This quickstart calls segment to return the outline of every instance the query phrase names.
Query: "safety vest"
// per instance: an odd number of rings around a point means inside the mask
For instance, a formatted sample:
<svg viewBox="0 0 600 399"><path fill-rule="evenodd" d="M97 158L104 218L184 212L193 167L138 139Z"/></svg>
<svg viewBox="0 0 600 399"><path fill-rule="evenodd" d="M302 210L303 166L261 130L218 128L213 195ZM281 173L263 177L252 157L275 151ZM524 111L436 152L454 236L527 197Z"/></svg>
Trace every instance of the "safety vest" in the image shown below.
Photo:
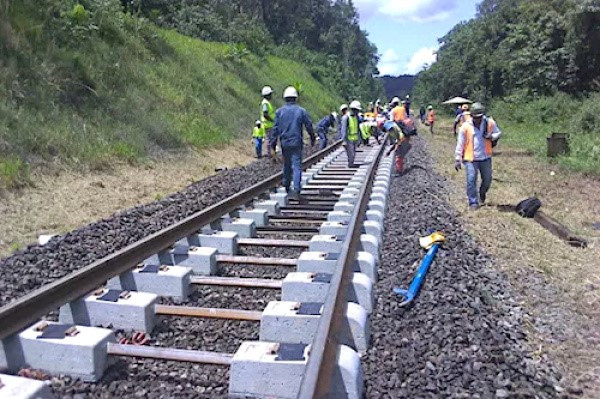
<svg viewBox="0 0 600 399"><path fill-rule="evenodd" d="M459 127L460 127L466 122L471 120L472 119L469 111L464 111L459 117Z"/></svg>
<svg viewBox="0 0 600 399"><path fill-rule="evenodd" d="M348 124L347 140L353 142L354 142L358 141L359 135L359 128L358 117L356 116L349 115Z"/></svg>
<svg viewBox="0 0 600 399"><path fill-rule="evenodd" d="M262 106L261 109L261 120L263 128L268 129L272 128L274 126L275 112L274 108L271 103L267 99L263 99L261 105L266 104L267 106L267 112L269 116L272 120L270 121L265 118L263 113Z"/></svg>
<svg viewBox="0 0 600 399"><path fill-rule="evenodd" d="M463 160L465 161L472 162L474 159L474 144L475 128L473 123L465 123L462 128L465 134L465 140L463 150ZM485 139L485 153L488 158L492 156L492 139ZM486 118L487 122L487 132L492 132L494 129L494 121Z"/></svg>
<svg viewBox="0 0 600 399"><path fill-rule="evenodd" d="M398 105L392 110L393 120L397 123L399 123L406 119L406 110L403 105Z"/></svg>
<svg viewBox="0 0 600 399"><path fill-rule="evenodd" d="M255 126L253 130L252 138L264 138L265 134L264 128L256 126Z"/></svg>
<svg viewBox="0 0 600 399"><path fill-rule="evenodd" d="M428 122L430 123L435 122L435 112L432 110L428 112Z"/></svg>
<svg viewBox="0 0 600 399"><path fill-rule="evenodd" d="M364 140L368 140L371 136L371 125L368 123L363 123L360 125L361 135L363 139Z"/></svg>

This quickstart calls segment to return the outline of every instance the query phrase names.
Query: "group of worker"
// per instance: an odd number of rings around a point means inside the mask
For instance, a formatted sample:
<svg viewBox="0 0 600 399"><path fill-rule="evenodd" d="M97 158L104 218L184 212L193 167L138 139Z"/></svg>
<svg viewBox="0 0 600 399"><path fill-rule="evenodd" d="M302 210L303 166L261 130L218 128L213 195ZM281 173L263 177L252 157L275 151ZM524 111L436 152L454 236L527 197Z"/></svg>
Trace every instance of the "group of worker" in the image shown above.
<svg viewBox="0 0 600 399"><path fill-rule="evenodd" d="M261 117L256 123L253 133L255 144L256 156L261 159L263 140L267 139L267 156L274 159L278 141L283 159L283 184L292 199L300 199L302 165L303 129L309 133L311 146L315 145L318 135L321 150L328 145L328 131L337 126L338 138L342 140L347 156L348 168L356 168L355 157L357 146L368 145L372 136L379 142L380 133L387 133L391 146L388 153L395 152L395 167L397 176L404 173L404 159L410 148L410 137L417 133L414 120L411 116L410 108L411 104L409 94L402 102L398 97L394 97L387 106L379 100L368 104L366 112L362 114L362 104L357 100L339 107L339 113L333 112L322 118L316 126L316 136L311 119L307 111L298 105L298 91L292 86L286 88L283 94L285 104L275 111L271 102L274 90L266 85L262 90ZM467 177L467 195L470 209L476 209L486 201L486 196L492 182L492 148L501 136L501 132L493 119L485 116L485 107L479 103L475 103L470 110L468 105L462 105L456 115L453 130L457 140L454 165L457 172L465 166ZM436 117L433 106L429 105L426 109L422 105L419 111L419 120L429 127L432 135ZM482 183L477 190L477 175L481 176Z"/></svg>

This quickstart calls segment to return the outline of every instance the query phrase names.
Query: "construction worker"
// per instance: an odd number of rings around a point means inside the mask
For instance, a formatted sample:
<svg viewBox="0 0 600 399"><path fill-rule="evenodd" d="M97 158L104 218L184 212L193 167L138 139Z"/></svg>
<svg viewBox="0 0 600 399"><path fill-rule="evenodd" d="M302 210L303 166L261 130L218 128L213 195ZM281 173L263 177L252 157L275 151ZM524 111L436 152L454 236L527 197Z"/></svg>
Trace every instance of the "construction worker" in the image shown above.
<svg viewBox="0 0 600 399"><path fill-rule="evenodd" d="M353 100L350 105L350 112L342 117L341 124L341 134L344 146L347 154L348 162L348 167L351 168L355 167L354 161L355 159L356 146L359 140L360 133L359 130L359 126L358 115L362 107L359 101Z"/></svg>
<svg viewBox="0 0 600 399"><path fill-rule="evenodd" d="M371 129L374 123L374 122L371 121L364 118L363 118L362 122L359 123L359 127L361 139L361 144L368 146L370 145L369 142L372 133Z"/></svg>
<svg viewBox="0 0 600 399"><path fill-rule="evenodd" d="M407 117L410 116L410 107L411 105L410 96L411 95L407 94L404 103L404 105Z"/></svg>
<svg viewBox="0 0 600 399"><path fill-rule="evenodd" d="M341 128L341 121L344 115L346 115L348 111L348 105L346 104L342 104L340 107L340 113L336 122L337 124L337 129L338 139L342 139Z"/></svg>
<svg viewBox="0 0 600 399"><path fill-rule="evenodd" d="M471 119L471 116L469 111L469 107L467 104L463 104L461 108L461 114L460 114L456 116L453 128L453 131L455 138L457 134L457 127L460 128L464 122Z"/></svg>
<svg viewBox="0 0 600 399"><path fill-rule="evenodd" d="M427 109L428 110L427 115L427 123L430 128L430 131L432 135L434 134L434 130L433 130L435 122L435 112L433 109L432 105L429 105Z"/></svg>
<svg viewBox="0 0 600 399"><path fill-rule="evenodd" d="M273 129L273 136L276 142L279 138L282 151L283 159L283 185L292 199L300 200L302 164L303 134L303 127L305 127L310 137L312 147L316 141L311 119L307 111L297 104L298 96L298 91L291 86L285 89L283 96L286 104L275 112L275 123Z"/></svg>
<svg viewBox="0 0 600 399"><path fill-rule="evenodd" d="M491 186L492 178L492 152L493 142L498 140L501 136L501 132L493 119L485 116L485 108L481 103L476 103L472 106L471 113L471 119L463 123L459 131L455 153L455 168L457 172L465 165L467 180L467 196L470 209L477 209L479 205L485 203L487 192ZM481 176L482 181L478 192L477 185L478 171Z"/></svg>
<svg viewBox="0 0 600 399"><path fill-rule="evenodd" d="M376 115L377 116L383 113L383 108L381 104L381 100L379 99L377 99L375 103L375 107L374 111Z"/></svg>
<svg viewBox="0 0 600 399"><path fill-rule="evenodd" d="M258 159L262 158L262 146L265 135L265 131L260 120L257 120L254 127L252 136L254 141L256 156Z"/></svg>
<svg viewBox="0 0 600 399"><path fill-rule="evenodd" d="M393 151L395 154L395 160L396 176L400 176L404 171L404 159L410 148L409 137L404 134L400 126L396 123L392 121L388 121L384 123L383 130L388 133L388 136L392 145L390 149L387 153L388 157Z"/></svg>
<svg viewBox="0 0 600 399"><path fill-rule="evenodd" d="M276 140L272 136L272 130L274 123L275 115L275 111L273 106L271 103L271 99L274 92L270 86L264 86L261 93L263 97L261 104L261 117L262 127L265 131L265 134L267 138L267 157L274 159L274 155L276 148Z"/></svg>
<svg viewBox="0 0 600 399"><path fill-rule="evenodd" d="M426 109L424 105L421 105L420 109L419 110L420 121L421 123L425 123L425 121Z"/></svg>
<svg viewBox="0 0 600 399"><path fill-rule="evenodd" d="M327 137L327 133L329 129L334 127L336 122L337 115L334 111L333 113L329 114L319 121L317 125L317 133L320 140L320 146L319 146L321 150L326 147L328 142Z"/></svg>
<svg viewBox="0 0 600 399"><path fill-rule="evenodd" d="M392 107L391 115L391 119L398 124L402 123L403 120L407 118L406 110L403 103L402 105L398 97L396 97L392 99L391 107Z"/></svg>

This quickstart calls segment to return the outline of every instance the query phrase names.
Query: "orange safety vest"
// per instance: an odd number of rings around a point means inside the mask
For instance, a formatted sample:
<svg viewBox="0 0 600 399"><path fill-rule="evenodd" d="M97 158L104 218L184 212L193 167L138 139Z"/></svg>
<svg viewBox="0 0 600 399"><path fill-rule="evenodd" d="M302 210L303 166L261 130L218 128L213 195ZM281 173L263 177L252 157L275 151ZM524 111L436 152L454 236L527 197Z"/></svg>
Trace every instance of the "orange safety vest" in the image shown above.
<svg viewBox="0 0 600 399"><path fill-rule="evenodd" d="M429 110L428 117L428 122L430 123L435 122L435 113L432 109L430 112Z"/></svg>
<svg viewBox="0 0 600 399"><path fill-rule="evenodd" d="M473 123L469 123L463 125L462 129L464 129L465 136L465 140L463 150L463 160L465 161L472 162L474 159L474 141L475 129ZM485 139L485 152L488 157L492 156L492 139ZM487 122L488 123L487 130L488 132L492 132L494 128L494 122L488 119Z"/></svg>
<svg viewBox="0 0 600 399"><path fill-rule="evenodd" d="M464 111L466 112L462 112L459 119L459 124L461 125L466 122L472 119L472 118L469 111Z"/></svg>
<svg viewBox="0 0 600 399"><path fill-rule="evenodd" d="M399 123L406 119L406 111L404 107L405 106L399 105L392 110L393 120L397 123Z"/></svg>

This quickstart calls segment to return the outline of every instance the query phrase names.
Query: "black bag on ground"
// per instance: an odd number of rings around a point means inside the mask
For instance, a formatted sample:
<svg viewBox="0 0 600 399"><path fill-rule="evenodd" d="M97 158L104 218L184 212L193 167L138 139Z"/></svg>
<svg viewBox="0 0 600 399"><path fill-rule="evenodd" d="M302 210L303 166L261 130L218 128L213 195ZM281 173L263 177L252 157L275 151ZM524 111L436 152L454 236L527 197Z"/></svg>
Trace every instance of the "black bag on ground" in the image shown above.
<svg viewBox="0 0 600 399"><path fill-rule="evenodd" d="M535 196L526 199L520 202L516 207L516 212L521 216L527 218L533 218L538 210L542 205L541 201Z"/></svg>

